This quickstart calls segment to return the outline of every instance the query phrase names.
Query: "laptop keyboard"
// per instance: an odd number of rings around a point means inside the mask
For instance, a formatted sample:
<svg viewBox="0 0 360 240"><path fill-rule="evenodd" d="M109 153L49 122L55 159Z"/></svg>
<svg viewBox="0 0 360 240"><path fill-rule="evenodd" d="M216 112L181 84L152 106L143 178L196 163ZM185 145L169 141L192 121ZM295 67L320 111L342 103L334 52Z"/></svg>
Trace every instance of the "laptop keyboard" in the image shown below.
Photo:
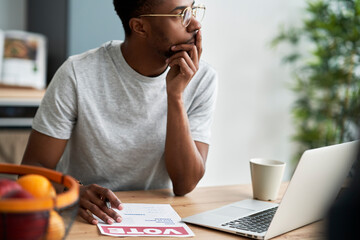
<svg viewBox="0 0 360 240"><path fill-rule="evenodd" d="M274 207L248 216L241 218L222 224L222 226L228 226L228 227L242 230L255 232L259 233L263 232L267 230L276 211L278 207Z"/></svg>

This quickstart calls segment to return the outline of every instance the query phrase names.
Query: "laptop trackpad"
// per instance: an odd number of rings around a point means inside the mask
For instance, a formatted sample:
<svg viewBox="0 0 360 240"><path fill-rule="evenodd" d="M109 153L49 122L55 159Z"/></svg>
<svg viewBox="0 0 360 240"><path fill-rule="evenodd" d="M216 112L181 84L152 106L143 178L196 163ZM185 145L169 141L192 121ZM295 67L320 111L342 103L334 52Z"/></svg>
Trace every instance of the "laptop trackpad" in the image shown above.
<svg viewBox="0 0 360 240"><path fill-rule="evenodd" d="M243 216L248 215L256 211L253 210L240 207L232 206L226 206L228 207L221 208L217 210L215 210L211 213L213 214L225 217L225 216L233 218L239 218Z"/></svg>

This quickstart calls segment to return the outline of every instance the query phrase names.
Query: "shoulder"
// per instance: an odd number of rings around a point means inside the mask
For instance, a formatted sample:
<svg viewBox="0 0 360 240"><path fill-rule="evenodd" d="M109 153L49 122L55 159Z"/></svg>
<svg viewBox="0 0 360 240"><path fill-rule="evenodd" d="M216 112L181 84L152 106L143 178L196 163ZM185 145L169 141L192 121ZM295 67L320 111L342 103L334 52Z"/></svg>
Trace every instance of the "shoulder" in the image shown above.
<svg viewBox="0 0 360 240"><path fill-rule="evenodd" d="M111 55L120 48L121 41L113 40L115 41L109 41L103 44L99 47L92 49L82 53L70 56L67 60L67 62L73 65L82 65L87 66L85 65L96 63L96 64L104 62L104 60L111 58Z"/></svg>
<svg viewBox="0 0 360 240"><path fill-rule="evenodd" d="M121 44L117 41L111 41L103 44L102 46L92 49L80 54L70 56L59 68L55 74L51 82L62 82L58 84L63 84L67 81L72 81L76 86L76 82L84 76L86 77L90 75L94 75L98 70L103 68L109 60L107 60L109 57L109 51L114 51L116 44Z"/></svg>
<svg viewBox="0 0 360 240"><path fill-rule="evenodd" d="M199 64L199 69L194 78L201 83L207 85L213 85L215 89L216 88L218 79L218 74L217 72L210 64L203 60L201 60Z"/></svg>
<svg viewBox="0 0 360 240"><path fill-rule="evenodd" d="M217 92L218 86L218 75L216 71L211 65L206 62L202 60L201 60L199 64L199 68L197 72L193 78L189 83L187 87L185 92L184 92L186 97L189 101L193 101L195 99L193 98L202 99L206 99L203 101L207 101L211 96L215 96Z"/></svg>
<svg viewBox="0 0 360 240"><path fill-rule="evenodd" d="M212 76L217 76L217 72L216 71L210 64L203 60L200 60L199 67L199 68L198 72L204 74L206 74Z"/></svg>
<svg viewBox="0 0 360 240"><path fill-rule="evenodd" d="M199 68L198 71L194 77L193 81L192 82L197 85L200 86L211 86L215 89L217 87L218 75L217 71L213 68L210 64L203 60L201 60L199 64Z"/></svg>

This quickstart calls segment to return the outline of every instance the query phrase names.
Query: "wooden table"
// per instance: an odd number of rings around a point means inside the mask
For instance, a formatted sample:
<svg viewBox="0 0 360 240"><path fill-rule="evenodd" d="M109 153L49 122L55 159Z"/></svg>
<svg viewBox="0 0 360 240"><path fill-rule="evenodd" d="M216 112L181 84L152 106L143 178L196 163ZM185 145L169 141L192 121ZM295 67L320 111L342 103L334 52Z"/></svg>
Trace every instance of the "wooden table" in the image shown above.
<svg viewBox="0 0 360 240"><path fill-rule="evenodd" d="M117 192L116 195L125 203L142 203L165 204L170 204L181 217L185 217L222 206L230 203L252 197L252 192L251 185L233 185L229 186L203 187L197 187L194 191L183 197L175 197L170 189L161 190ZM66 239L69 240L116 239L121 239L118 237L114 237L101 235L97 227L87 223L79 217L75 221ZM321 222L317 222L274 238L275 239L311 239L316 240L324 238L325 233ZM212 240L217 239L225 240L228 239L249 239L243 237L189 224L188 225L195 234L194 239ZM283 183L280 190L279 197L283 196L288 183ZM131 240L140 239L155 239L155 237L127 237ZM156 239L164 240L169 239L177 239L173 238L160 237ZM280 198L275 201L279 202Z"/></svg>

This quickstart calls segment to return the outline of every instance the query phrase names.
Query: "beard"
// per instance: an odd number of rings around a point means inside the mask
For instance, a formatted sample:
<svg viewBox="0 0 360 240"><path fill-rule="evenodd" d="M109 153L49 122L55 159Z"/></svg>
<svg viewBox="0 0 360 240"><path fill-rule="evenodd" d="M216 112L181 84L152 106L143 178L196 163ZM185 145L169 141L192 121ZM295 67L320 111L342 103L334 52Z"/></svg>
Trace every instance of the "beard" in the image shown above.
<svg viewBox="0 0 360 240"><path fill-rule="evenodd" d="M176 53L177 52L175 52L170 49L167 51L163 51L162 55L163 53L163 57L164 56L167 58L169 58Z"/></svg>
<svg viewBox="0 0 360 240"><path fill-rule="evenodd" d="M175 54L176 53L178 52L176 51L172 51L171 48L173 45L177 45L175 44L173 44L169 46L167 50L161 52L161 54L167 58L168 58ZM196 32L193 37L189 39L188 40L181 43L176 43L179 44L194 44L194 43L196 40Z"/></svg>
<svg viewBox="0 0 360 240"><path fill-rule="evenodd" d="M185 44L194 43L196 40L196 33L194 33L192 37L190 39L179 41L181 42L173 42L159 29L160 30L155 31L156 35L156 39L153 39L152 45L156 51L158 55L165 59L169 58L178 52L176 51L171 50L171 47L175 45L181 44Z"/></svg>

